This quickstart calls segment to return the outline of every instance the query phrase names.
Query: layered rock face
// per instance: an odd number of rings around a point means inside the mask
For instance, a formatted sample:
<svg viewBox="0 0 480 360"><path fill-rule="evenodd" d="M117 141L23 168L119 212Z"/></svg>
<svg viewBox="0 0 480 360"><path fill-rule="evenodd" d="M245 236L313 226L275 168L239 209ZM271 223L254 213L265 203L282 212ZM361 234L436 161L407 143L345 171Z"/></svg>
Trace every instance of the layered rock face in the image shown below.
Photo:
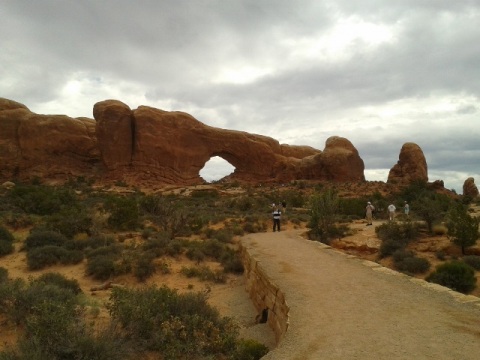
<svg viewBox="0 0 480 360"><path fill-rule="evenodd" d="M428 180L428 169L426 160L422 150L417 144L409 142L404 144L401 149L398 162L391 169L389 173L387 183L403 185L409 184L417 180L427 182Z"/></svg>
<svg viewBox="0 0 480 360"><path fill-rule="evenodd" d="M36 177L64 180L71 176L79 176L87 174L96 175L96 165L100 164L95 129L95 120L85 118L72 118L61 115L39 115L31 112L25 105L9 100L0 98L0 176L2 180L21 179L30 179Z"/></svg>
<svg viewBox="0 0 480 360"><path fill-rule="evenodd" d="M470 177L466 179L463 185L463 195L468 196L473 198L478 197L479 193L479 191L474 181L474 177Z"/></svg>
<svg viewBox="0 0 480 360"><path fill-rule="evenodd" d="M229 179L248 182L259 181L287 181L297 179L330 180L335 181L364 181L364 164L357 151L347 139L334 137L328 140L324 151L305 146L280 145L278 141L268 137L239 131L227 130L211 127L200 122L188 114L181 112L170 112L143 106L129 112L127 105L113 100L108 100L94 105L94 116L97 121L97 134L101 155L106 167L113 172L119 172L136 181L156 181L168 183L193 184L204 182L198 174L209 159L215 156L221 157L234 166L235 170ZM125 145L121 148L121 155L115 152L121 145Z"/></svg>
<svg viewBox="0 0 480 360"><path fill-rule="evenodd" d="M221 157L234 166L236 171L228 179L244 182L283 182L302 179L310 180L349 181L364 181L364 164L355 147L346 138L332 137L327 140L324 152L310 147L281 144L273 138L239 131L227 130L207 126L186 113L165 111L145 106L132 110L127 105L115 100L107 100L95 104L93 111L95 120L87 118L73 118L61 115L39 115L31 112L26 106L10 100L0 98L0 177L5 181L13 179L27 179L37 176L41 178L65 180L73 176L83 176L104 179L121 179L131 183L148 185L170 184L187 185L204 183L199 173L209 159L215 156Z"/></svg>

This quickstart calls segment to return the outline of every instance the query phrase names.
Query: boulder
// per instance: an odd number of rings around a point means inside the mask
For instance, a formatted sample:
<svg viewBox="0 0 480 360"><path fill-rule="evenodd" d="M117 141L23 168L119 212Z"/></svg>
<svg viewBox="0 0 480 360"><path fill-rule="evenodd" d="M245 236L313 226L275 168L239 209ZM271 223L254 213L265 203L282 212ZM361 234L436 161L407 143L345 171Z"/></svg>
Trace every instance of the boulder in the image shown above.
<svg viewBox="0 0 480 360"><path fill-rule="evenodd" d="M474 198L479 196L479 191L476 185L475 186L474 178L472 177L470 177L466 179L463 185L463 195L466 196Z"/></svg>
<svg viewBox="0 0 480 360"><path fill-rule="evenodd" d="M398 162L393 166L389 172L387 183L392 184L407 185L415 181L419 181L428 182L428 172L426 160L422 150L417 144L409 142L404 144L401 149Z"/></svg>

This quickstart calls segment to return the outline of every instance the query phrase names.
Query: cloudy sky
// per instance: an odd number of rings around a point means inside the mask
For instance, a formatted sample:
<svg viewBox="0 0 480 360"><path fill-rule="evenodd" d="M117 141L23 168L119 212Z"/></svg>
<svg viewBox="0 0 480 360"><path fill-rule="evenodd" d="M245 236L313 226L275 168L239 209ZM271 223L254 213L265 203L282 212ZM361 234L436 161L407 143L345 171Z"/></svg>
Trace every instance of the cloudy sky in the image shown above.
<svg viewBox="0 0 480 360"><path fill-rule="evenodd" d="M365 164L366 180L386 181L389 169L397 162L402 144L413 141L423 149L428 164L430 181L443 179L446 187L461 193L464 180L471 176L480 184L480 0L324 0L191 0L70 0L0 0L0 96L21 102L37 113L92 117L93 104L106 99L118 99L133 108L143 105L187 112L207 125L270 136L283 143L310 146L323 150L328 137L336 135L349 139L358 150ZM227 168L218 163L200 174L207 178Z"/></svg>

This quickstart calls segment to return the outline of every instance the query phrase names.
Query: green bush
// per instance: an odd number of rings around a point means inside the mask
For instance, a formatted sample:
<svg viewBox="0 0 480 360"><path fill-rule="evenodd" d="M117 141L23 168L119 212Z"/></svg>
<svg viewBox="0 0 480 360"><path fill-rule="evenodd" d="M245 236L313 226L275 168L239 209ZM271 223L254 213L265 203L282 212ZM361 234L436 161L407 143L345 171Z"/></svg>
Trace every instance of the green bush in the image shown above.
<svg viewBox="0 0 480 360"><path fill-rule="evenodd" d="M218 311L208 305L205 295L191 293L179 294L174 290L164 287L160 288L149 287L138 290L132 290L124 288L113 288L108 309L113 319L121 324L125 340L139 345L142 349L160 352L164 360L177 359L226 358L235 351L238 329L231 319L220 317Z"/></svg>
<svg viewBox="0 0 480 360"><path fill-rule="evenodd" d="M133 274L138 280L143 282L154 274L156 269L153 261L155 257L151 254L143 254L136 262L133 269Z"/></svg>
<svg viewBox="0 0 480 360"><path fill-rule="evenodd" d="M50 215L54 213L59 212L62 208L74 206L76 204L76 200L74 194L70 189L31 185L18 185L10 192L9 196L14 204L25 212L30 214L45 215Z"/></svg>
<svg viewBox="0 0 480 360"><path fill-rule="evenodd" d="M5 240L0 240L0 257L3 256L13 253L14 249L14 247L12 243Z"/></svg>
<svg viewBox="0 0 480 360"><path fill-rule="evenodd" d="M428 281L442 285L459 292L467 294L474 290L476 286L475 272L473 268L464 262L458 261L451 261L437 266L436 270L425 279Z"/></svg>
<svg viewBox="0 0 480 360"><path fill-rule="evenodd" d="M375 231L379 239L383 241L387 240L391 240L399 242L405 245L418 238L419 233L417 225L413 222L408 221L403 223L395 222L387 222L380 225L375 228Z"/></svg>
<svg viewBox="0 0 480 360"><path fill-rule="evenodd" d="M68 290L72 292L72 293L76 295L82 293L82 291L78 282L76 279L68 279L63 275L59 273L44 273L33 282L35 283L39 282L40 283L54 285L62 289Z"/></svg>
<svg viewBox="0 0 480 360"><path fill-rule="evenodd" d="M32 249L27 252L27 263L29 270L39 270L49 266L55 265L60 263L63 264L77 264L83 260L83 254L78 251L70 251L64 248L51 245L46 246L38 247Z"/></svg>
<svg viewBox="0 0 480 360"><path fill-rule="evenodd" d="M200 266L198 267L182 267L180 272L188 278L196 277L202 281L211 281L217 283L226 283L226 278L225 274L221 271L213 271L207 266Z"/></svg>
<svg viewBox="0 0 480 360"><path fill-rule="evenodd" d="M220 259L220 261L223 267L225 272L229 273L233 273L240 274L244 272L244 268L242 260L239 253L231 249L227 249L224 253Z"/></svg>
<svg viewBox="0 0 480 360"><path fill-rule="evenodd" d="M473 268L478 271L480 270L480 256L476 255L467 255L462 258L463 263L464 262Z"/></svg>
<svg viewBox="0 0 480 360"><path fill-rule="evenodd" d="M393 254L397 251L403 249L405 245L402 243L396 240L387 239L382 242L379 249L379 254L380 258L384 258Z"/></svg>
<svg viewBox="0 0 480 360"><path fill-rule="evenodd" d="M235 351L233 355L233 360L259 360L269 352L269 349L264 345L254 340L250 339L241 339L238 343Z"/></svg>
<svg viewBox="0 0 480 360"><path fill-rule="evenodd" d="M74 235L81 233L85 233L90 234L93 223L91 216L87 214L85 210L80 210L76 208L68 208L61 211L50 216L46 220L46 226L47 228L62 234L66 237L70 239L74 237Z"/></svg>
<svg viewBox="0 0 480 360"><path fill-rule="evenodd" d="M2 267L0 267L0 284L6 282L8 279L8 270L6 268Z"/></svg>
<svg viewBox="0 0 480 360"><path fill-rule="evenodd" d="M400 271L409 274L418 274L427 272L430 268L431 264L428 260L423 258L419 258L415 256L406 257L399 261L395 261L395 267Z"/></svg>
<svg viewBox="0 0 480 360"><path fill-rule="evenodd" d="M86 274L93 277L95 279L103 281L108 279L112 277L115 273L115 266L113 258L110 256L104 256L101 255L89 258L88 259L86 269Z"/></svg>
<svg viewBox="0 0 480 360"><path fill-rule="evenodd" d="M64 246L68 239L63 235L57 232L49 230L33 230L25 240L25 248L28 250L39 247L48 246L46 245L59 247Z"/></svg>
<svg viewBox="0 0 480 360"><path fill-rule="evenodd" d="M13 243L14 241L15 240L13 235L9 230L2 226L0 226L0 241L4 241L8 242Z"/></svg>
<svg viewBox="0 0 480 360"><path fill-rule="evenodd" d="M110 197L105 203L105 208L110 214L108 220L108 224L113 228L119 230L134 230L139 224L139 210L135 199L126 197Z"/></svg>

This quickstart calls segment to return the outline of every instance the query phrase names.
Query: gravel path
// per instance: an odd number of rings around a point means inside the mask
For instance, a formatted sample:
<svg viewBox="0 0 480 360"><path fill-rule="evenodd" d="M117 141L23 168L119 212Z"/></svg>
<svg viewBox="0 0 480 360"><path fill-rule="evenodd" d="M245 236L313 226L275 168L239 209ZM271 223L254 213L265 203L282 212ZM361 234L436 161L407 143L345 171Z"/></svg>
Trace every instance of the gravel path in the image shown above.
<svg viewBox="0 0 480 360"><path fill-rule="evenodd" d="M480 299L472 296L465 296L441 287L397 273L373 263L349 256L316 242L308 241L301 237L299 229L285 232L251 234L244 237L241 242L257 260L271 279L282 290L290 307L290 325L285 337L264 359L340 359L344 360L353 359L439 359L478 360L480 355Z"/></svg>

